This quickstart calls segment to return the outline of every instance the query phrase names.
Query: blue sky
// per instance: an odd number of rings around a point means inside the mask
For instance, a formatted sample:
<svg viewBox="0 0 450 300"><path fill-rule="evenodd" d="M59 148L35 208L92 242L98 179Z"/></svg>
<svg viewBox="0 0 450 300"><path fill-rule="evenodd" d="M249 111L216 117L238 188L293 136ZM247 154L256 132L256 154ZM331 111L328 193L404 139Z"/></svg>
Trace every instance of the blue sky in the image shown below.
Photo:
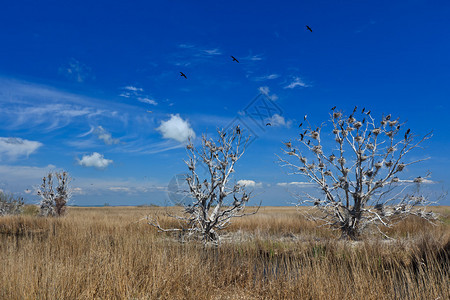
<svg viewBox="0 0 450 300"><path fill-rule="evenodd" d="M431 157L427 161L408 169L405 175L407 179L431 171L434 191L448 190L450 182L447 175L450 167L450 126L448 122L450 87L450 42L448 38L450 5L447 1L300 1L94 1L17 1L2 2L0 13L0 190L23 195L30 202L38 202L37 196L30 193L48 170L68 170L74 179L72 184L76 191L71 204L86 205L126 205L162 203L167 199L167 186L175 175L186 172L184 142L185 136L194 133L198 140L202 133L214 134L216 128L232 124L238 117L256 137L237 167L235 180L252 180L255 197L267 205L284 205L294 201L284 183L305 181L305 178L290 176L276 162L283 142L298 136L298 124L306 113L311 123L319 124L327 119L332 105L350 113L355 105L372 110L374 117L389 113L406 121L415 134L422 136L433 129L433 138L412 154L410 158ZM272 100L278 110L272 127L261 127L243 112L259 94ZM240 63L233 62L229 55L235 56ZM181 77L179 71L186 73L187 79ZM309 25L314 32L307 31L305 25Z"/></svg>

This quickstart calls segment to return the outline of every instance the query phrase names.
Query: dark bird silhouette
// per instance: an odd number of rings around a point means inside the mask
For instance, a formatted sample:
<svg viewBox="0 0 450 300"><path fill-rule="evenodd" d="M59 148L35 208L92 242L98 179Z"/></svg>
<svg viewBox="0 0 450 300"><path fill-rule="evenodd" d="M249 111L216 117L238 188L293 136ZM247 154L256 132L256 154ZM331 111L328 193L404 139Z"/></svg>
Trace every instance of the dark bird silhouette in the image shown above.
<svg viewBox="0 0 450 300"><path fill-rule="evenodd" d="M361 113L364 113L365 109L365 107L363 108Z"/></svg>
<svg viewBox="0 0 450 300"><path fill-rule="evenodd" d="M267 123L266 126L271 126L271 123Z"/></svg>
<svg viewBox="0 0 450 300"><path fill-rule="evenodd" d="M371 111L370 110L365 114L370 115Z"/></svg>
<svg viewBox="0 0 450 300"><path fill-rule="evenodd" d="M366 119L364 118L363 117L362 124L364 124Z"/></svg>
<svg viewBox="0 0 450 300"><path fill-rule="evenodd" d="M232 61L236 61L238 63L240 62L233 56L229 56L234 60Z"/></svg>
<svg viewBox="0 0 450 300"><path fill-rule="evenodd" d="M399 130L400 129L400 125L398 125L396 129Z"/></svg>
<svg viewBox="0 0 450 300"><path fill-rule="evenodd" d="M386 120L390 120L391 116L390 114L386 116Z"/></svg>
<svg viewBox="0 0 450 300"><path fill-rule="evenodd" d="M305 136L301 133L300 132L301 141L303 141L304 137Z"/></svg>
<svg viewBox="0 0 450 300"><path fill-rule="evenodd" d="M306 134L308 130L306 130L302 133L305 135Z"/></svg>
<svg viewBox="0 0 450 300"><path fill-rule="evenodd" d="M353 113L355 113L357 109L357 107L356 105L353 111Z"/></svg>
<svg viewBox="0 0 450 300"><path fill-rule="evenodd" d="M410 133L410 129L409 128L406 132L406 134L409 134Z"/></svg>
<svg viewBox="0 0 450 300"><path fill-rule="evenodd" d="M291 142L285 142L283 143L287 146L285 147L291 148L292 146Z"/></svg>
<svg viewBox="0 0 450 300"><path fill-rule="evenodd" d="M185 77L183 78L187 79L186 75L182 72L180 72L180 76Z"/></svg>
<svg viewBox="0 0 450 300"><path fill-rule="evenodd" d="M300 127L304 124L302 123L300 123L299 126Z"/></svg>
<svg viewBox="0 0 450 300"><path fill-rule="evenodd" d="M308 31L313 32L311 28L307 25L306 26L307 30L310 30Z"/></svg>
<svg viewBox="0 0 450 300"><path fill-rule="evenodd" d="M307 143L307 145L310 145L310 140L308 140Z"/></svg>
<svg viewBox="0 0 450 300"><path fill-rule="evenodd" d="M330 109L333 111L336 109L336 106L335 106Z"/></svg>
<svg viewBox="0 0 450 300"><path fill-rule="evenodd" d="M236 128L236 133L238 134L242 133L241 132L239 125L237 125Z"/></svg>

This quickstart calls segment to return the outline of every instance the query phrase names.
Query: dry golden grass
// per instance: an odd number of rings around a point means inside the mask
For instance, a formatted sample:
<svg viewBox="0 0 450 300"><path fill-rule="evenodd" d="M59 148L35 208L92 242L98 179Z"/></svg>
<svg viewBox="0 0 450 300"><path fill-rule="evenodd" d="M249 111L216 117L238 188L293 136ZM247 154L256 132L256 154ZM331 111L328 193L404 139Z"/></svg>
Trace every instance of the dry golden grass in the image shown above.
<svg viewBox="0 0 450 300"><path fill-rule="evenodd" d="M71 207L64 218L47 219L28 215L0 218L0 299L449 299L450 207L441 207L434 209L442 214L442 223L436 227L416 219L408 219L388 232L396 241L388 241L374 238L359 242L346 242L335 239L340 235L305 220L294 208L280 207L263 207L257 215L236 220L224 235L224 241L218 249L205 247L198 243L179 243L173 235L159 233L140 219L148 215L158 215L162 225L168 226L177 224L164 216L164 208L134 207L77 208Z"/></svg>

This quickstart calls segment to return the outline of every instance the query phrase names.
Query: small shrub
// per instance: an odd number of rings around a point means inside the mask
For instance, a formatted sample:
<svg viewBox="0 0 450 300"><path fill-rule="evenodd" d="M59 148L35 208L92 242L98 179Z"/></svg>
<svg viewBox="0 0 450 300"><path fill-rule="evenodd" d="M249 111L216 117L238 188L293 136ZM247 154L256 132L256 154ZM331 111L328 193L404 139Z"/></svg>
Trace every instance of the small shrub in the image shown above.
<svg viewBox="0 0 450 300"><path fill-rule="evenodd" d="M9 215L16 215L21 213L23 209L24 203L23 198L21 197L15 197L12 195L8 195L2 192L0 192L0 216Z"/></svg>

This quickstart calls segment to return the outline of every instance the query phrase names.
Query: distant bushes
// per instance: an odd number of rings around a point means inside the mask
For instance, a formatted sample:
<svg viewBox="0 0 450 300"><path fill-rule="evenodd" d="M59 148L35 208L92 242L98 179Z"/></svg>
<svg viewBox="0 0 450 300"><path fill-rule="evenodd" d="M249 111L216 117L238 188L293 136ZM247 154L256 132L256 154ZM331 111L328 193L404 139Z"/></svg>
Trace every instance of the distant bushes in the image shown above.
<svg viewBox="0 0 450 300"><path fill-rule="evenodd" d="M24 201L22 197L16 197L11 194L10 195L3 193L5 192L0 192L0 216L11 215L17 215L22 213L23 211L24 205Z"/></svg>

